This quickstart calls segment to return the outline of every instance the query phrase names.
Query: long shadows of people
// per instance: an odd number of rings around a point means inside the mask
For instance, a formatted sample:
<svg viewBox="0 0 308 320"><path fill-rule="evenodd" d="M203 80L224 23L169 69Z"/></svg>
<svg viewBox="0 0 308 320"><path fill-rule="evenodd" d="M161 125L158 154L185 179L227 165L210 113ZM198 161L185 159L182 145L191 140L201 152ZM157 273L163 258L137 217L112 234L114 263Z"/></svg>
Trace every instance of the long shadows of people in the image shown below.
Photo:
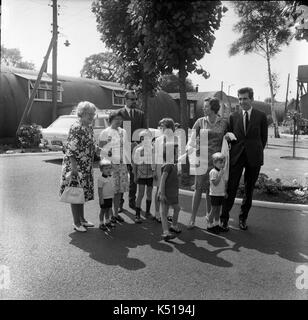
<svg viewBox="0 0 308 320"><path fill-rule="evenodd" d="M146 219L139 225L125 222L121 224L117 224L116 228L110 232L106 233L96 228L90 229L86 234L74 233L70 234L71 239L71 244L89 253L91 258L101 263L109 265L118 265L129 270L138 270L146 267L146 265L141 259L128 257L130 248L136 248L139 246L150 245L151 249L172 253L175 248L187 256L198 260L203 263L212 264L221 267L232 267L231 263L217 256L221 251L225 250L226 243L224 239L216 237L201 231L194 231L193 234L184 231L186 235L182 235L177 239L168 243L163 242L161 236L162 232L161 225L150 219ZM192 238L196 238L196 232L199 239L205 239L214 246L220 248L214 251L210 251L203 247L198 247L192 242ZM125 209L124 213L128 218L133 220L134 215ZM185 241L184 243L178 243L180 239L180 242Z"/></svg>

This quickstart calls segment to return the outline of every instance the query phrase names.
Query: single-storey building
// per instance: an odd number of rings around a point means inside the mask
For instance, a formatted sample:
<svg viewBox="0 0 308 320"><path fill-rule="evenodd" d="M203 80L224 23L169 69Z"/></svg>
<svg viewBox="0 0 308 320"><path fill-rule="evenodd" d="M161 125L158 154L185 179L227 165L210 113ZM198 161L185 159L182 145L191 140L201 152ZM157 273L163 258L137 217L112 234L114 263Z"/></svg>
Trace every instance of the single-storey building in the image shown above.
<svg viewBox="0 0 308 320"><path fill-rule="evenodd" d="M57 115L69 114L73 108L81 101L89 101L95 104L98 109L118 109L124 106L124 86L118 83L85 78L64 76L58 75L58 90ZM38 73L37 71L13 68L1 66L0 91L0 138L5 138L14 137L25 107L33 89ZM46 127L52 123L52 75L44 72L38 90L33 103L29 118L30 122ZM172 117L175 121L179 121L177 104L173 100L167 93L160 91L155 97L151 97L148 102L149 116L149 121L150 127L157 127L159 120L164 117Z"/></svg>

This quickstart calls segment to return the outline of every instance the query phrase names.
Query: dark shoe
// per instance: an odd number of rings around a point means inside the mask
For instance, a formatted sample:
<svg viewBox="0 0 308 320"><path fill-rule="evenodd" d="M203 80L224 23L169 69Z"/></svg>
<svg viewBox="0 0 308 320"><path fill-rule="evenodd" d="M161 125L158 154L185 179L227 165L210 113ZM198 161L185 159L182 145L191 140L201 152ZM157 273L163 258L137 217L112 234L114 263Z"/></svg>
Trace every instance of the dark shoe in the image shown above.
<svg viewBox="0 0 308 320"><path fill-rule="evenodd" d="M172 239L176 238L176 235L171 233L169 234L163 234L162 237L164 241L168 241Z"/></svg>
<svg viewBox="0 0 308 320"><path fill-rule="evenodd" d="M228 222L226 221L222 221L220 228L220 232L228 232L229 230Z"/></svg>
<svg viewBox="0 0 308 320"><path fill-rule="evenodd" d="M182 232L181 231L179 227L176 227L170 226L169 231L173 232L178 234Z"/></svg>
<svg viewBox="0 0 308 320"><path fill-rule="evenodd" d="M123 207L119 207L118 212L121 213L123 212Z"/></svg>
<svg viewBox="0 0 308 320"><path fill-rule="evenodd" d="M105 224L101 224L99 227L99 229L104 230L102 231L107 231L108 229Z"/></svg>
<svg viewBox="0 0 308 320"><path fill-rule="evenodd" d="M111 222L115 224L117 221L115 216L112 216L111 218Z"/></svg>
<svg viewBox="0 0 308 320"><path fill-rule="evenodd" d="M219 234L219 231L216 225L215 227L211 227L209 228L208 226L207 231L214 234Z"/></svg>
<svg viewBox="0 0 308 320"><path fill-rule="evenodd" d="M105 224L106 227L111 228L115 228L116 225L112 222L109 222Z"/></svg>
<svg viewBox="0 0 308 320"><path fill-rule="evenodd" d="M121 223L124 222L124 219L119 215L115 217L115 219L116 221Z"/></svg>
<svg viewBox="0 0 308 320"><path fill-rule="evenodd" d="M140 224L142 223L142 220L140 216L136 216L135 219L135 223Z"/></svg>
<svg viewBox="0 0 308 320"><path fill-rule="evenodd" d="M245 220L240 220L239 223L239 228L242 230L247 230L248 228L248 227Z"/></svg>
<svg viewBox="0 0 308 320"><path fill-rule="evenodd" d="M167 220L170 222L172 222L173 218L172 216L167 216Z"/></svg>

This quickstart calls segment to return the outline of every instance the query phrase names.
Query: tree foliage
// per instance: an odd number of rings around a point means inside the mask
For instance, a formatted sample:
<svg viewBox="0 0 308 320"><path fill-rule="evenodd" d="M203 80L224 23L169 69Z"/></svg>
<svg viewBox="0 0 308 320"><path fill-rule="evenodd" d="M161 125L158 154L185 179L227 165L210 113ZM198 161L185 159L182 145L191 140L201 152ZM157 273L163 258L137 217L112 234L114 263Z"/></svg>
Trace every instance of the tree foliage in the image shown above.
<svg viewBox="0 0 308 320"><path fill-rule="evenodd" d="M35 70L35 66L32 62L23 61L22 58L20 50L16 48L5 48L2 44L1 47L1 63L5 64L5 65L23 69Z"/></svg>
<svg viewBox="0 0 308 320"><path fill-rule="evenodd" d="M169 93L178 93L179 91L179 76L175 74L171 73L173 74L166 74L161 76L159 81L159 85L161 89ZM193 84L192 80L188 78L186 78L185 83L187 92L193 92L195 91L195 87Z"/></svg>
<svg viewBox="0 0 308 320"><path fill-rule="evenodd" d="M83 67L81 71L81 76L83 77L107 81L120 82L122 81L123 67L123 62L118 56L111 52L102 52L104 53L94 54L86 58Z"/></svg>
<svg viewBox="0 0 308 320"><path fill-rule="evenodd" d="M180 105L181 121L184 127L187 127L187 103L185 81L187 74L194 71L206 78L210 75L197 63L206 53L210 53L215 40L214 32L219 29L222 16L226 9L220 1L185 1L143 0L99 0L92 3L92 10L96 16L98 30L101 34L101 39L118 55L125 61L124 85L142 87L143 96L153 91L158 87L159 75L164 74L169 74L178 69L179 77Z"/></svg>
<svg viewBox="0 0 308 320"><path fill-rule="evenodd" d="M306 5L306 1L285 1L285 7L283 11L283 15L287 18L289 23L289 27L295 27L295 39L300 40L304 40L308 41L308 6Z"/></svg>
<svg viewBox="0 0 308 320"><path fill-rule="evenodd" d="M275 89L277 92L278 86L277 78L271 70L271 59L281 51L281 47L290 43L292 34L285 18L282 13L284 8L282 1L232 1L235 7L235 11L240 18L239 22L234 25L234 30L242 35L231 46L229 53L231 56L243 52L244 54L253 53L257 53L266 59L267 63L267 67L268 79L271 97L271 111L275 128L275 136L279 138L278 125L274 109L274 103Z"/></svg>

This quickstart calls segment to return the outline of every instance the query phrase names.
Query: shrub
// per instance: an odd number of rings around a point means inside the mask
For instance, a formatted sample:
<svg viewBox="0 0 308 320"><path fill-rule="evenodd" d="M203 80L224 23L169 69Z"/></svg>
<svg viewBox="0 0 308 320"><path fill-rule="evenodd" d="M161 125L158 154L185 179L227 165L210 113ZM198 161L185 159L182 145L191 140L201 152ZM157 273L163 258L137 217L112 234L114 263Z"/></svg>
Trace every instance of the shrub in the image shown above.
<svg viewBox="0 0 308 320"><path fill-rule="evenodd" d="M19 132L17 137L19 143L22 148L29 148L38 147L40 143L40 141L42 137L41 130L41 126L34 124L30 124L32 125L22 125Z"/></svg>

